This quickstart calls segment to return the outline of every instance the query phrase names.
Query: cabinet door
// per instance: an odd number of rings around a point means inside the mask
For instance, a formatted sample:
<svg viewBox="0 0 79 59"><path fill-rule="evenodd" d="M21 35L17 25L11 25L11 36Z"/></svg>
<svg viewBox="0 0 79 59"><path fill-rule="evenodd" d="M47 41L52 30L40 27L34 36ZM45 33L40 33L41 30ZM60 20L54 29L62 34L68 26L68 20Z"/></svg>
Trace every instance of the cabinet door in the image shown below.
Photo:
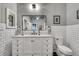
<svg viewBox="0 0 79 59"><path fill-rule="evenodd" d="M51 56L53 55L53 39L51 38L49 38L48 43L48 55Z"/></svg>
<svg viewBox="0 0 79 59"><path fill-rule="evenodd" d="M51 56L53 52L53 42L52 38L44 38L42 41L42 55L45 56Z"/></svg>
<svg viewBox="0 0 79 59"><path fill-rule="evenodd" d="M23 45L23 54L24 56L28 55L28 56L32 55L32 49L31 42L31 38L24 38L22 43Z"/></svg>
<svg viewBox="0 0 79 59"><path fill-rule="evenodd" d="M32 55L39 56L41 55L41 42L40 38L32 38L31 42L32 48L32 53L33 51Z"/></svg>
<svg viewBox="0 0 79 59"><path fill-rule="evenodd" d="M23 45L24 40L21 38L14 38L14 40L12 40L12 55L15 56L22 56L23 54L23 47L24 43Z"/></svg>

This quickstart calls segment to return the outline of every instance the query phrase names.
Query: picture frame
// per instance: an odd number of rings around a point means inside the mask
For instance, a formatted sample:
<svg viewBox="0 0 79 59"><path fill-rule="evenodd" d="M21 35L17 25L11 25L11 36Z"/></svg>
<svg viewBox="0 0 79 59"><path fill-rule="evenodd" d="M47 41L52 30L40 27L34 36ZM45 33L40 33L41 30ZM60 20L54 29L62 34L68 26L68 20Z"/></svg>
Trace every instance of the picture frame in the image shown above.
<svg viewBox="0 0 79 59"><path fill-rule="evenodd" d="M22 18L23 19L22 22L22 26L24 31L27 31L25 30L29 31L30 30L31 32L31 28L30 17L29 16L23 15Z"/></svg>
<svg viewBox="0 0 79 59"><path fill-rule="evenodd" d="M77 10L77 19L79 19L79 10Z"/></svg>
<svg viewBox="0 0 79 59"><path fill-rule="evenodd" d="M60 24L60 15L56 15L54 16L53 17L53 24Z"/></svg>
<svg viewBox="0 0 79 59"><path fill-rule="evenodd" d="M46 28L45 28L47 24L47 18L46 18L46 15L22 15L22 29L23 31L32 31L32 27L34 22L37 26L36 26L36 31L39 24L39 28L41 28L42 27L42 29L41 30L44 31ZM39 18L40 18L40 21L42 21L42 23L39 23L38 21L39 21ZM35 23L35 22L38 22L38 23ZM40 25L40 24L42 24ZM41 26L42 25L42 26Z"/></svg>
<svg viewBox="0 0 79 59"><path fill-rule="evenodd" d="M16 28L16 16L15 12L8 8L6 8L6 28L8 29L12 29Z"/></svg>

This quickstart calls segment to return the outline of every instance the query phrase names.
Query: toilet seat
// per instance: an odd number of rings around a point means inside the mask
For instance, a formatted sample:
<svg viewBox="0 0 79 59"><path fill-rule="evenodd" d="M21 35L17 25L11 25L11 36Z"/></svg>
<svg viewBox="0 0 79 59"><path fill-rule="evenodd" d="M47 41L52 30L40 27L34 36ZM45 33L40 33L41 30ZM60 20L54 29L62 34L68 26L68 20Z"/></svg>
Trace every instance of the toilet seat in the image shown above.
<svg viewBox="0 0 79 59"><path fill-rule="evenodd" d="M62 46L58 45L58 50L64 54L67 55L72 55L72 50L67 47L63 45Z"/></svg>

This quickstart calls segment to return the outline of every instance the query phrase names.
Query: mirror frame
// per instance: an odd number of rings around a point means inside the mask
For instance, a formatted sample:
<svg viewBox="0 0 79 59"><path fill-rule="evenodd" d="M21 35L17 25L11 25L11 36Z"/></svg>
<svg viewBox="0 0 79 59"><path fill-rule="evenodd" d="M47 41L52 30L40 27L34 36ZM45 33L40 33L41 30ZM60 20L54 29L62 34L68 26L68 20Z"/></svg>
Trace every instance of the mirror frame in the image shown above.
<svg viewBox="0 0 79 59"><path fill-rule="evenodd" d="M24 31L23 28L23 17L26 16L45 16L46 20L45 21L45 29L46 31L47 21L47 16L45 15L22 15L22 31ZM32 30L28 30L26 31L30 31Z"/></svg>

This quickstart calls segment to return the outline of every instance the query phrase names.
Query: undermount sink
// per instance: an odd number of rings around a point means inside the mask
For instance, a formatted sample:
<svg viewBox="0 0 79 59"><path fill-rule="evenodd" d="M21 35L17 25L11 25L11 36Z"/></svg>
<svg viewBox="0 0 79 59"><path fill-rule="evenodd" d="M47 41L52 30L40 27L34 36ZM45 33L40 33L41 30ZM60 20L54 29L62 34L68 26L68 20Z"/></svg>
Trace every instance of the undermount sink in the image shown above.
<svg viewBox="0 0 79 59"><path fill-rule="evenodd" d="M31 33L34 33L31 31L23 31L23 35L34 35L35 36L36 34L36 36L39 35L36 31L37 35L36 33L35 35ZM48 32L46 31L40 31L40 35L44 35L48 35Z"/></svg>
<svg viewBox="0 0 79 59"><path fill-rule="evenodd" d="M37 32L37 34L31 34L34 32L30 31L23 31L23 35L16 35L13 37L50 37L51 36L50 33L49 35L47 31L40 31L40 36Z"/></svg>
<svg viewBox="0 0 79 59"><path fill-rule="evenodd" d="M17 35L13 37L53 37L50 35L22 35L24 36L20 35Z"/></svg>

